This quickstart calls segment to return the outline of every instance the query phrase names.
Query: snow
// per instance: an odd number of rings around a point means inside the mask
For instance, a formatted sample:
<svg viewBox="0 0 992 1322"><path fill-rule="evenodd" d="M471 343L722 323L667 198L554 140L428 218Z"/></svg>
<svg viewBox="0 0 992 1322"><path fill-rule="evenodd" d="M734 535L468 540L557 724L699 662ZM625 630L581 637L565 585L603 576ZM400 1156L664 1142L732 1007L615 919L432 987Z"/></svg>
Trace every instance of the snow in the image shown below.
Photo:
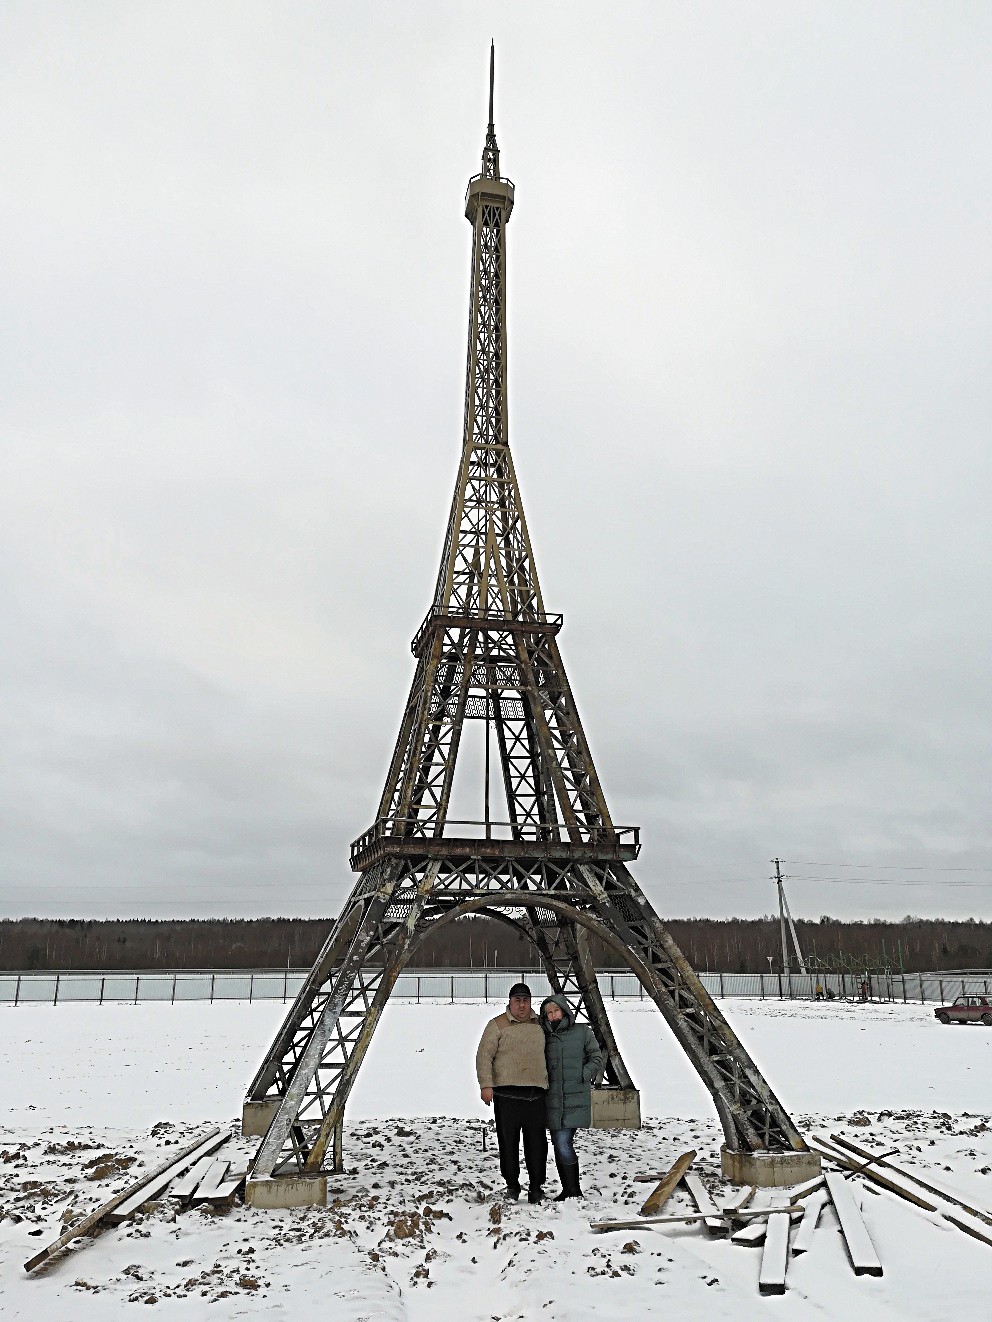
<svg viewBox="0 0 992 1322"><path fill-rule="evenodd" d="M832 1211L824 1212L810 1252L790 1261L786 1295L762 1298L756 1287L761 1251L730 1244L692 1226L593 1236L588 1221L633 1215L650 1188L630 1177L664 1169L688 1146L699 1152L694 1166L720 1202L719 1134L711 1101L651 1005L626 1002L609 1006L622 1051L642 1091L642 1131L584 1131L580 1137L585 1198L581 1204L502 1205L492 1132L481 1150L487 1113L476 1093L471 1061L481 1028L499 1006L478 1003L389 1005L349 1105L344 1148L349 1172L332 1180L336 1207L273 1213L238 1207L224 1215L159 1208L78 1248L36 1279L24 1275L22 1262L58 1234L60 1213L73 1190L86 1210L134 1177L120 1168L94 1180L84 1164L108 1153L154 1165L206 1125L236 1120L247 1083L284 1012L282 1004L223 1003L25 1006L0 1008L0 1041L8 1066L0 1078L0 1319L107 1319L137 1306L165 1319L288 1317L301 1306L317 1305L323 1322L547 1319L551 1322L642 1318L664 1312L681 1319L848 1318L862 1322L985 1319L992 1282L992 1250L931 1215L865 1186L864 1216L886 1271L882 1280L852 1275ZM938 1026L931 1007L731 1000L722 1007L786 1106L807 1132L840 1132L875 1150L895 1148L929 1180L981 1207L992 1206L992 1031ZM242 1167L253 1145L239 1137L232 1146ZM689 1210L689 1197L679 1192L668 1208Z"/></svg>

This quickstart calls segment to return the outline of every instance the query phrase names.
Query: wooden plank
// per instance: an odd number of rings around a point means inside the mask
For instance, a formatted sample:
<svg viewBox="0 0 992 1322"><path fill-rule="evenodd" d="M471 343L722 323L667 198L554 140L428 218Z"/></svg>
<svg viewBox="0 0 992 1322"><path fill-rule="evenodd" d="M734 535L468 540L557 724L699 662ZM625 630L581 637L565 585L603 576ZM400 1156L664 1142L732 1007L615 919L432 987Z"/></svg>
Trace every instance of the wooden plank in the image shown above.
<svg viewBox="0 0 992 1322"><path fill-rule="evenodd" d="M703 1214L705 1219L704 1223L708 1232L715 1235L725 1235L729 1233L729 1225L721 1215L698 1175L687 1172L682 1181L689 1193L698 1211Z"/></svg>
<svg viewBox="0 0 992 1322"><path fill-rule="evenodd" d="M169 1187L167 1193L170 1198L188 1199L199 1184L215 1159L211 1156L207 1155L174 1181Z"/></svg>
<svg viewBox="0 0 992 1322"><path fill-rule="evenodd" d="M226 1179L230 1165L230 1160L221 1158L214 1160L201 1182L194 1192L192 1197L194 1202L207 1200L216 1194L218 1186Z"/></svg>
<svg viewBox="0 0 992 1322"><path fill-rule="evenodd" d="M830 1198L838 1217L852 1267L856 1275L864 1274L881 1277L883 1269L857 1204L851 1187L841 1175L830 1173L825 1178Z"/></svg>
<svg viewBox="0 0 992 1322"><path fill-rule="evenodd" d="M757 1246L762 1244L765 1237L767 1216L771 1213L768 1209L764 1220L751 1223L735 1231L731 1236L731 1242L738 1245L751 1246Z"/></svg>
<svg viewBox="0 0 992 1322"><path fill-rule="evenodd" d="M789 1192L791 1203L795 1203L805 1198L809 1195L824 1188L824 1178L822 1174L801 1185L793 1187Z"/></svg>
<svg viewBox="0 0 992 1322"><path fill-rule="evenodd" d="M898 1181L873 1169L866 1169L839 1151L835 1152L826 1150L826 1141L821 1139L825 1146L823 1154L829 1156L837 1163L845 1166L853 1172L858 1172L875 1184L929 1212L934 1212L940 1215L952 1225L973 1237L992 1246L992 1236L987 1236L975 1226L963 1221L957 1216L928 1201ZM965 1206L964 1211L970 1211ZM899 1168L893 1168L894 1172Z"/></svg>
<svg viewBox="0 0 992 1322"><path fill-rule="evenodd" d="M802 1220L793 1241L791 1249L794 1256L809 1251L813 1234L817 1227L822 1210L829 1199L824 1188L810 1194L806 1202Z"/></svg>
<svg viewBox="0 0 992 1322"><path fill-rule="evenodd" d="M987 1224L992 1225L992 1215L983 1210L968 1204L958 1197L929 1182L911 1170L897 1165L887 1159L892 1153L875 1155L837 1134L831 1134L830 1139L832 1143L858 1156L868 1159L876 1165L885 1167L904 1179L908 1179L944 1201L960 1208Z"/></svg>
<svg viewBox="0 0 992 1322"><path fill-rule="evenodd" d="M680 1156L645 1201L640 1210L641 1216L647 1216L655 1214L663 1207L697 1155L695 1150L690 1150Z"/></svg>
<svg viewBox="0 0 992 1322"><path fill-rule="evenodd" d="M595 1233L602 1233L606 1231L624 1229L633 1229L668 1224L686 1224L704 1221L707 1216L701 1212L687 1214L608 1221L590 1223L590 1229ZM801 1214L800 1209L763 1208L741 1211L734 1214L735 1218L745 1219L766 1218L774 1212L785 1210L797 1217Z"/></svg>
<svg viewBox="0 0 992 1322"><path fill-rule="evenodd" d="M791 1218L790 1211L772 1211L766 1222L766 1232L759 1274L759 1293L764 1294L781 1294L785 1293Z"/></svg>
<svg viewBox="0 0 992 1322"><path fill-rule="evenodd" d="M159 1197L172 1182L189 1164L190 1158L171 1164L168 1168L145 1183L128 1198L107 1214L107 1222L112 1225L119 1224L134 1214L142 1205ZM192 1160L196 1161L214 1152L230 1139L230 1131L223 1131L216 1134L199 1145Z"/></svg>
<svg viewBox="0 0 992 1322"><path fill-rule="evenodd" d="M732 1217L737 1212L748 1206L754 1198L756 1193L756 1186L750 1186L741 1193L736 1201L725 1203L723 1209L724 1215Z"/></svg>
<svg viewBox="0 0 992 1322"><path fill-rule="evenodd" d="M218 1187L214 1194L205 1200L215 1203L231 1198L244 1183L247 1177L247 1171L241 1171L227 1177L223 1183Z"/></svg>
<svg viewBox="0 0 992 1322"><path fill-rule="evenodd" d="M25 1271L30 1272L55 1256L73 1240L88 1233L99 1225L138 1190L143 1188L167 1172L170 1180L190 1162L195 1161L208 1143L212 1142L221 1131L215 1129L205 1139L201 1138L178 1154L173 1154L166 1163L146 1174L66 1230L59 1238L35 1255L24 1264ZM225 1141L229 1134L228 1130L221 1141Z"/></svg>
<svg viewBox="0 0 992 1322"><path fill-rule="evenodd" d="M865 1178L927 1211L934 1212L939 1210L935 1204L925 1199L906 1186L873 1168L863 1169L854 1158L848 1156L839 1150L832 1149L832 1145L825 1140L819 1139L820 1147L809 1145L815 1150L828 1157L838 1165L853 1173L858 1172Z"/></svg>
<svg viewBox="0 0 992 1322"><path fill-rule="evenodd" d="M943 1212L943 1217L951 1224L970 1236L992 1246L992 1238L977 1227L961 1219L959 1215L949 1212Z"/></svg>

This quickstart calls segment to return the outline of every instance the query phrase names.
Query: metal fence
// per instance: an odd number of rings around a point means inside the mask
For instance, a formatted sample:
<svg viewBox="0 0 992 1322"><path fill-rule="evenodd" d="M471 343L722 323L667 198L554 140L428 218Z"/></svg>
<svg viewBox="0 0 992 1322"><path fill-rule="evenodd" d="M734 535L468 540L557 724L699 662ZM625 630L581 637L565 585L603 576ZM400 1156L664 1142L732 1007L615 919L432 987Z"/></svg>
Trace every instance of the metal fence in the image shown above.
<svg viewBox="0 0 992 1322"><path fill-rule="evenodd" d="M287 1001L295 998L305 980L308 970L198 971L0 973L0 1004L120 1003L202 1001ZM809 975L700 973L703 986L714 997L745 997L765 999L815 999L819 988L826 999L946 1003L961 995L989 995L992 970L963 974L815 974ZM545 975L534 970L408 969L397 980L394 997L412 1001L461 1001L506 1002L509 989L516 981L526 981L537 999L552 991ZM631 971L604 969L597 974L604 997L611 1000L645 999L644 989Z"/></svg>

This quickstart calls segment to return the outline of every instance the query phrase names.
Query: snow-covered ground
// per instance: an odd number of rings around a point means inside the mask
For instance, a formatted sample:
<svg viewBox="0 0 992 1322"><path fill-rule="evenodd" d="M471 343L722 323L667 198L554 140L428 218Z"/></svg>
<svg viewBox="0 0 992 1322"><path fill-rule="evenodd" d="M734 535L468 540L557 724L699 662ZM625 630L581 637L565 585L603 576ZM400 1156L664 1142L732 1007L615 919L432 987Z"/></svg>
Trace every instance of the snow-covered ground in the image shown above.
<svg viewBox="0 0 992 1322"><path fill-rule="evenodd" d="M698 1150L696 1169L719 1192L719 1133L708 1097L652 1007L636 1002L609 1007L622 1049L642 1092L643 1130L582 1133L585 1201L557 1206L501 1205L493 1134L481 1148L487 1113L477 1097L471 1062L482 1025L499 1007L467 1003L389 1006L348 1108L346 1174L335 1180L336 1204L328 1209L175 1213L166 1205L96 1239L30 1280L21 1263L58 1234L60 1212L75 1191L78 1207L91 1208L129 1180L125 1161L157 1163L199 1126L236 1119L244 1089L283 1013L281 1004L195 1003L182 1005L58 1005L0 1009L0 1115L0 1318L105 1320L140 1306L168 1319L288 1317L301 1307L316 1307L323 1322L386 1322L632 1319L664 1314L681 1319L836 1318L852 1322L982 1322L990 1316L992 1249L888 1194L864 1193L864 1214L884 1265L884 1278L853 1277L831 1212L825 1217L810 1253L791 1261L786 1296L761 1298L756 1287L760 1254L686 1226L593 1236L588 1220L633 1214L651 1186L632 1183L632 1175L663 1170L688 1145ZM729 1001L723 1007L787 1107L808 1132L842 1132L874 1148L898 1148L905 1160L981 1207L992 1207L992 1030L939 1027L931 1007ZM668 1207L688 1206L680 1193Z"/></svg>

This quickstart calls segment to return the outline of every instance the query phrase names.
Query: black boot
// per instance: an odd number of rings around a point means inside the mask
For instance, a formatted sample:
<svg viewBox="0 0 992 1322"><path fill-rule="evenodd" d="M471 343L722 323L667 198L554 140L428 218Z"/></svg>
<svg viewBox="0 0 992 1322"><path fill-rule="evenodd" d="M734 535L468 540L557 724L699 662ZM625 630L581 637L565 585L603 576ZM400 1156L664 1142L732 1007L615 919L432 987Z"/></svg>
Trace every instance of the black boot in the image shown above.
<svg viewBox="0 0 992 1322"><path fill-rule="evenodd" d="M521 1187L518 1185L507 1185L505 1195L506 1198L513 1201L517 1201L519 1199L521 1192Z"/></svg>
<svg viewBox="0 0 992 1322"><path fill-rule="evenodd" d="M560 1202L568 1198L569 1194L567 1190L567 1179L566 1172L570 1169L563 1164L555 1151L555 1163L560 1181L562 1186L560 1193L552 1200L556 1202Z"/></svg>
<svg viewBox="0 0 992 1322"><path fill-rule="evenodd" d="M528 1192L528 1203L535 1204L542 1202L545 1196L541 1185L530 1185Z"/></svg>
<svg viewBox="0 0 992 1322"><path fill-rule="evenodd" d="M558 1165L559 1175L562 1182L562 1191L554 1201L558 1202L575 1197L582 1197L579 1180L580 1170L578 1162L570 1165Z"/></svg>

